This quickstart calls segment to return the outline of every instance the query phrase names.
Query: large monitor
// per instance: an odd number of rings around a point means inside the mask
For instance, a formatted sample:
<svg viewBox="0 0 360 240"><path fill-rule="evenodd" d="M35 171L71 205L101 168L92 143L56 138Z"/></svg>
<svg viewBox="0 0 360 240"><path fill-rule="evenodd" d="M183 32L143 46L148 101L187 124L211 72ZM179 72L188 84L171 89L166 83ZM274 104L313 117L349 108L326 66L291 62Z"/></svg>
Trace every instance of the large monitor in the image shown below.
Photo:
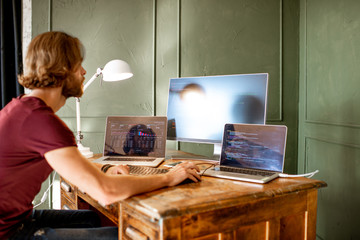
<svg viewBox="0 0 360 240"><path fill-rule="evenodd" d="M169 84L169 91L167 112L168 124L167 139L189 142L206 143L221 143L225 123L236 123L265 124L266 118L267 93L268 83L268 73L257 73L255 74L243 74L214 76L171 78Z"/></svg>

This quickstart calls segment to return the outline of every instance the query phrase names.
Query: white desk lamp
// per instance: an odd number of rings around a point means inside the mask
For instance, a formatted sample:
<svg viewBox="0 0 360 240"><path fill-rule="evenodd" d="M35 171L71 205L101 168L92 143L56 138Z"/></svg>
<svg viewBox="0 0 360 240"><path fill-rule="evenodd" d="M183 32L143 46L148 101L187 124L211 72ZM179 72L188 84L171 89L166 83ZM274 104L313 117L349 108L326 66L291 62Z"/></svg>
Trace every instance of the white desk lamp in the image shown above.
<svg viewBox="0 0 360 240"><path fill-rule="evenodd" d="M112 60L105 65L103 69L99 68L98 67L97 71L88 82L84 85L83 89L84 93L87 88L96 78L102 74L104 81L110 81L108 82L124 80L132 77L134 73L132 73L129 65L125 61L119 60ZM77 133L76 138L79 151L86 157L89 158L93 156L93 152L91 152L89 147L84 147L81 142L83 136L81 133L80 110L80 98L76 98L76 109L77 129Z"/></svg>

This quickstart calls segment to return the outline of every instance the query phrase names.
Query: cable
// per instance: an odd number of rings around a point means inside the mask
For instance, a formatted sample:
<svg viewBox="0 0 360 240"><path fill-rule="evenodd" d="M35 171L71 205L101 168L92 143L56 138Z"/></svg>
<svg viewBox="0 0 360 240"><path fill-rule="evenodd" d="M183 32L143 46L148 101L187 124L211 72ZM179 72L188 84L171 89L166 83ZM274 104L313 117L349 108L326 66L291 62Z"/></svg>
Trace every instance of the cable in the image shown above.
<svg viewBox="0 0 360 240"><path fill-rule="evenodd" d="M310 173L302 174L295 175L289 174L280 173L279 176L280 177L306 177L310 178L314 176L315 174L319 172L319 170L317 170L315 171Z"/></svg>
<svg viewBox="0 0 360 240"><path fill-rule="evenodd" d="M212 167L214 167L218 164L208 163L199 163L194 165L200 165L207 164L211 165L203 170L200 170L203 172L199 175L202 176L203 176L205 172L206 171Z"/></svg>
<svg viewBox="0 0 360 240"><path fill-rule="evenodd" d="M54 183L56 175L56 172L54 172L54 176L53 177L52 182L47 189L43 194L43 195L39 203L32 207L35 208L39 206L45 202L47 198L48 194L48 193L50 190L50 189Z"/></svg>

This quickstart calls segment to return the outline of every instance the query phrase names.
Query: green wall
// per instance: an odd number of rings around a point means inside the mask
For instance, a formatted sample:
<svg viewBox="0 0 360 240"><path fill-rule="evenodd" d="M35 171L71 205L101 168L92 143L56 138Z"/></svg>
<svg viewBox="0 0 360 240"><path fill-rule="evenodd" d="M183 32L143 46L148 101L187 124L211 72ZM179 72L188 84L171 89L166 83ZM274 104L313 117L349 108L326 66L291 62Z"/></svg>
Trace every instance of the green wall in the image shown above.
<svg viewBox="0 0 360 240"><path fill-rule="evenodd" d="M81 100L82 129L84 136L84 145L90 147L93 152L102 153L105 119L109 115L166 115L167 97L169 78L174 77L269 72L269 85L267 123L288 125L289 131L285 171L294 174L297 170L297 121L298 71L298 1L264 0L228 0L224 1L212 0L101 0L96 1L44 0L33 0L33 36L48 30L60 30L65 31L79 38L87 48L84 67L87 71L86 79L90 78L98 67L103 67L110 59L119 58L128 62L134 73L134 78L121 82L100 84L99 79L87 89ZM72 130L76 132L75 115L75 100L70 98L64 108L57 113L69 126ZM182 143L179 149L202 154L212 153L212 145ZM168 148L176 147L174 141L168 141Z"/></svg>
<svg viewBox="0 0 360 240"><path fill-rule="evenodd" d="M346 0L301 0L300 35L300 79L299 136L299 172L309 172L317 169L321 170L315 177L327 182L328 187L320 190L318 197L318 212L317 233L318 239L360 239L359 226L360 204L360 110L359 106L360 100L359 80L360 76L360 1Z"/></svg>

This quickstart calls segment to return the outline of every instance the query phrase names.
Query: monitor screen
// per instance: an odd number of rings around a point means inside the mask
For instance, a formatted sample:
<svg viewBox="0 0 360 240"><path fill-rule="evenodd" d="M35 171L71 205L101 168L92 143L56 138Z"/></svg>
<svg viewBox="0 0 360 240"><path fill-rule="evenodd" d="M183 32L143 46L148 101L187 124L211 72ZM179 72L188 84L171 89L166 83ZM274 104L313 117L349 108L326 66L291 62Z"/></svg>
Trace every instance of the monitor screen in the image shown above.
<svg viewBox="0 0 360 240"><path fill-rule="evenodd" d="M243 74L214 76L194 77L174 78L170 79L169 86L169 91L167 112L168 124L167 139L189 142L206 143L221 143L225 123L236 123L265 124L266 118L267 89L268 83L268 73L257 73L255 74Z"/></svg>

